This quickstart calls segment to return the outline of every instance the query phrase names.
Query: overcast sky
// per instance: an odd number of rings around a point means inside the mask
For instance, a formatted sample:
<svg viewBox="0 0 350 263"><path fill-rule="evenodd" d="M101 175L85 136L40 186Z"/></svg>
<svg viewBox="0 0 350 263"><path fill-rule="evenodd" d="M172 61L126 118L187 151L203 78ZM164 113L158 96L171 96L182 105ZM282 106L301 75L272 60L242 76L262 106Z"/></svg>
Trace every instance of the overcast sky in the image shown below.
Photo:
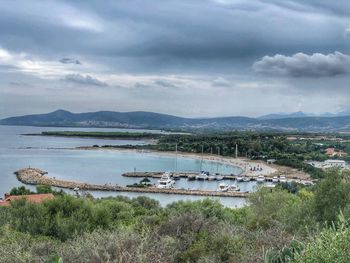
<svg viewBox="0 0 350 263"><path fill-rule="evenodd" d="M231 116L235 115L256 116L274 112L336 112L350 109L350 0L308 0L143 0L90 0L78 1L2 0L0 4L0 118L16 115L49 112L60 108L76 112L105 110L124 111L151 111L191 117Z"/></svg>

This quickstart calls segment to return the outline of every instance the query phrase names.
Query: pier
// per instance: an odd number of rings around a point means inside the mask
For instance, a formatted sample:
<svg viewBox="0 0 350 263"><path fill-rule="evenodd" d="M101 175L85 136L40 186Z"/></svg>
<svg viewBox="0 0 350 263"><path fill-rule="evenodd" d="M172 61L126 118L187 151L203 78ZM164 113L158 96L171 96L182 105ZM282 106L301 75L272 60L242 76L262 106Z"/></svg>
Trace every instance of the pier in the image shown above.
<svg viewBox="0 0 350 263"><path fill-rule="evenodd" d="M159 179L165 173L163 172L126 172L128 173L124 173L121 175L127 177L146 178L155 178ZM198 173L190 172L182 172L178 173L171 173L173 177L174 176L182 178L192 178L198 175ZM236 178L236 176L232 175L220 175L224 178L222 179L226 179L235 180Z"/></svg>
<svg viewBox="0 0 350 263"><path fill-rule="evenodd" d="M152 186L150 187L129 187L116 185L106 184L103 185L63 180L48 177L47 175L48 173L39 169L33 168L26 168L16 171L15 174L19 181L25 184L34 185L48 185L54 187L69 189L74 189L78 188L81 190L100 191L123 192L153 193L171 194L186 195L191 195L217 197L239 197L244 198L248 197L249 193L245 192L222 192L210 190L176 189L177 188L169 189L160 189Z"/></svg>
<svg viewBox="0 0 350 263"><path fill-rule="evenodd" d="M159 179L165 173L163 172L126 172L128 173L124 173L121 175L127 177L142 178L154 178ZM224 180L236 180L238 176L244 177L249 179L249 181L256 181L258 177L258 175L249 175L245 173L243 173L239 175L236 175L220 174ZM173 177L178 177L187 179L188 178L195 178L195 176L199 174L198 173L192 172L182 172L178 173L171 173ZM297 176L289 175L290 174L285 174L286 179L291 182L293 181L299 183L305 182L309 182L311 180L308 180L302 179ZM275 173L273 174L267 175L263 175L265 179L265 181L270 182L272 182L273 178L277 175Z"/></svg>

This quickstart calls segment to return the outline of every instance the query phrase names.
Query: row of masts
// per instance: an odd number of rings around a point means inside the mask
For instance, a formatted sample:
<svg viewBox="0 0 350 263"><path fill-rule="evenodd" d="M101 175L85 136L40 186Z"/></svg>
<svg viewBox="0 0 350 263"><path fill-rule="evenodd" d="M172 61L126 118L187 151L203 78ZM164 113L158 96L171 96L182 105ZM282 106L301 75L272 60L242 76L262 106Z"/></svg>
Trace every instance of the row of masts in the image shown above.
<svg viewBox="0 0 350 263"><path fill-rule="evenodd" d="M178 149L178 144L176 144L175 147L175 159L174 170L174 174L177 174L178 165L177 161ZM200 167L199 172L202 172L203 161L204 149L204 145L202 145L201 152L201 156ZM238 156L238 146L236 143L235 148L235 158L239 157ZM220 147L217 147L217 155L219 159L220 157ZM219 163L218 161L216 164L216 173L218 173L218 169ZM211 155L213 155L213 150L211 146Z"/></svg>

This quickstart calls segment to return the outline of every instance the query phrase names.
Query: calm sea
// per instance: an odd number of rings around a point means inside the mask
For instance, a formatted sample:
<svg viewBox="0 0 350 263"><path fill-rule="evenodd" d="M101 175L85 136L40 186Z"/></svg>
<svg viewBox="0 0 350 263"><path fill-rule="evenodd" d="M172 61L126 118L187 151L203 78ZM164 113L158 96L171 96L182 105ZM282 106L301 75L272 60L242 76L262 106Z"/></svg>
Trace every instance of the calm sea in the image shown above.
<svg viewBox="0 0 350 263"><path fill-rule="evenodd" d="M48 137L38 136L23 136L23 134L54 130L117 131L133 131L125 129L74 128L33 127L21 126L0 126L0 192L1 196L13 187L21 185L12 172L28 166L39 168L49 172L49 176L53 176L60 179L73 180L85 182L102 184L109 183L123 185L132 184L141 180L136 178L126 178L120 175L125 172L138 171L174 171L176 158L172 156L162 156L152 153L142 153L130 151L72 150L62 148L72 148L80 146L107 145L145 144L145 141L125 140L114 140L83 138ZM156 199L163 205L180 200L197 200L205 197L174 195L126 193L93 192L93 196L100 197L122 195L132 197L143 195ZM212 172L240 174L241 168L204 161L201 169ZM197 181L189 182L185 178L176 182L176 187L183 188L191 188L214 189L218 188L218 182ZM187 158L177 158L178 171L199 171L200 161L195 159ZM242 206L245 200L241 198L217 198L225 205L231 207ZM240 183L241 191L251 191L255 183ZM156 130L143 130L148 132L159 133L163 132ZM157 180L152 180L155 184Z"/></svg>

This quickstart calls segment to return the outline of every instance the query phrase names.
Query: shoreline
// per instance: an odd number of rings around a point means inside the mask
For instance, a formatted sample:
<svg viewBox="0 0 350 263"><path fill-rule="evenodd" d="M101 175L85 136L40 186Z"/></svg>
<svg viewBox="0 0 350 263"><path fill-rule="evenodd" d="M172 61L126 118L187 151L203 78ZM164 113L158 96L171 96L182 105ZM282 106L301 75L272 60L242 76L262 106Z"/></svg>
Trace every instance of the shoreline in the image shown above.
<svg viewBox="0 0 350 263"><path fill-rule="evenodd" d="M309 180L310 176L303 172L289 167L272 164L267 164L266 162L259 160L252 160L240 157L236 158L227 156L221 156L219 157L215 155L207 154L192 153L178 152L178 153L166 151L147 150L137 149L130 149L110 147L103 147L81 146L83 147L69 148L64 148L70 150L85 150L89 151L93 150L98 151L106 151L127 152L131 153L152 154L160 156L174 157L177 155L178 158L189 158L197 160L201 160L203 157L203 160L239 168L243 170L239 175L245 175L253 177L261 175L266 176L277 176L282 175L289 179L296 179ZM254 168L261 167L263 171L250 171L250 168Z"/></svg>

